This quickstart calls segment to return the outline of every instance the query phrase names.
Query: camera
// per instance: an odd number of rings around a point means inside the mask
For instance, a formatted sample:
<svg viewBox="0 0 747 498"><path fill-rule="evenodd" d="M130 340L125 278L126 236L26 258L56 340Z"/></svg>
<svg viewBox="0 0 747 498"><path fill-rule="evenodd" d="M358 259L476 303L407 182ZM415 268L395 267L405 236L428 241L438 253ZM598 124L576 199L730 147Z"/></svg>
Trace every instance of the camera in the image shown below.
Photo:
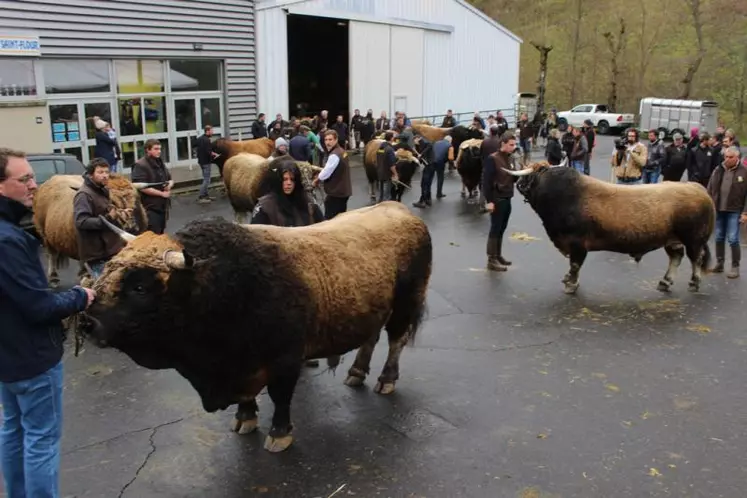
<svg viewBox="0 0 747 498"><path fill-rule="evenodd" d="M620 137L615 140L615 149L619 151L621 150L625 150L627 146L627 143L625 137Z"/></svg>

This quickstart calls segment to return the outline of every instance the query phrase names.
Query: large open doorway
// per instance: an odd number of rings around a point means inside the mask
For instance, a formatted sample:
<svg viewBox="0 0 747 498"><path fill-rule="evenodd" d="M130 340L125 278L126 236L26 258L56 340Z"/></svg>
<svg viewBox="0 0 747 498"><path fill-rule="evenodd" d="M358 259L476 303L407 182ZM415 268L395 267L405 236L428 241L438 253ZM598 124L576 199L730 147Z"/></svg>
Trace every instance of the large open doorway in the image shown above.
<svg viewBox="0 0 747 498"><path fill-rule="evenodd" d="M292 116L312 116L325 109L329 112L328 118L331 125L339 114L345 115L345 120L349 121L349 51L348 24L347 20L289 14L287 18L289 85L289 111Z"/></svg>

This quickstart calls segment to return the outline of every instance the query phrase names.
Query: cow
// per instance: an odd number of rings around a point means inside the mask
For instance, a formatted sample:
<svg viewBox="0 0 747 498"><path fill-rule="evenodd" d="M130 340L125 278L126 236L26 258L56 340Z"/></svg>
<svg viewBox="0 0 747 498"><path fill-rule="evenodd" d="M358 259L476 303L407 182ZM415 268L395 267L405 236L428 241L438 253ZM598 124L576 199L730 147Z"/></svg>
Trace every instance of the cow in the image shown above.
<svg viewBox="0 0 747 498"><path fill-rule="evenodd" d="M707 271L711 256L708 244L715 222L715 208L712 200L702 185L695 183L668 182L644 185L615 185L581 174L572 168L552 167L545 160L531 165L521 171L503 170L519 178L516 184L517 189L541 219L548 236L559 251L570 259L570 269L563 279L566 294L574 294L579 286L579 271L589 251L607 251L628 254L638 263L645 254L663 247L669 257L668 269L658 285L658 290L668 292L674 283L673 279L685 253L693 266L689 290L695 292L699 290L702 272Z"/></svg>
<svg viewBox="0 0 747 498"><path fill-rule="evenodd" d="M461 194L462 198L468 197L471 200L478 196L482 174L483 166L483 159L481 155L481 149L482 139L469 139L461 143L458 152L456 162L457 171L460 175L462 183Z"/></svg>
<svg viewBox="0 0 747 498"><path fill-rule="evenodd" d="M235 221L242 223L246 220L247 214L252 212L259 198L267 192L266 178L269 172L269 165L271 160L255 154L240 153L227 160L224 167L223 178L227 196L234 211ZM301 171L305 190L313 197L314 188L312 184L313 179L321 172L322 168L306 162L295 161Z"/></svg>
<svg viewBox="0 0 747 498"><path fill-rule="evenodd" d="M377 198L376 193L376 188L378 184L377 159L377 152L384 140L383 139L375 138L367 143L364 149L364 153L363 164L368 184L370 201L375 203Z"/></svg>
<svg viewBox="0 0 747 498"><path fill-rule="evenodd" d="M232 157L240 153L246 153L258 155L264 158L269 158L275 150L275 144L273 140L265 137L261 138L237 141L226 138L221 138L212 143L212 151L219 155L214 158L214 162L218 167L220 171L223 171L226 161Z"/></svg>
<svg viewBox="0 0 747 498"><path fill-rule="evenodd" d="M361 386L370 370L370 360L382 328L387 330L390 351L373 391L383 395L392 393L399 376L399 358L406 344L413 339L424 315L426 295L432 268L432 240L426 224L401 203L389 201L343 213L331 220L309 226L289 228L266 225L239 225L218 217L191 221L172 236L147 232L135 238L108 224L128 242L125 248L106 264L94 287L98 297L81 318L83 333L99 347L112 347L128 355L136 363L148 369L176 369L196 390L207 413L240 404L231 428L241 434L253 432L258 424L256 397L266 385L275 408L265 448L272 452L283 451L292 443L290 403L304 360L339 355L359 349L344 384L354 387Z"/></svg>
<svg viewBox="0 0 747 498"><path fill-rule="evenodd" d="M32 210L34 226L41 239L47 253L48 261L48 279L51 287L56 288L59 284L58 269L67 267L69 259L79 260L78 236L74 221L74 198L76 193L83 185L83 177L75 175L54 175L40 186L34 197ZM141 203L138 191L154 185L143 183L131 183L125 176L113 174L109 177L108 188L113 214L113 221L129 232L138 233L147 228L147 215ZM80 261L79 278L88 273Z"/></svg>
<svg viewBox="0 0 747 498"><path fill-rule="evenodd" d="M429 125L423 122L413 121L412 128L415 134L422 136L432 143L442 139L447 135L452 137L452 146L454 151L459 151L462 142L471 139L484 139L484 134L480 129L473 126L468 127L460 125L450 128L440 128Z"/></svg>
<svg viewBox="0 0 747 498"><path fill-rule="evenodd" d="M391 193L391 199L400 203L405 190L411 189L412 178L417 170L420 163L413 153L406 149L397 149L395 152L396 161L395 166L397 173L397 182L392 182Z"/></svg>

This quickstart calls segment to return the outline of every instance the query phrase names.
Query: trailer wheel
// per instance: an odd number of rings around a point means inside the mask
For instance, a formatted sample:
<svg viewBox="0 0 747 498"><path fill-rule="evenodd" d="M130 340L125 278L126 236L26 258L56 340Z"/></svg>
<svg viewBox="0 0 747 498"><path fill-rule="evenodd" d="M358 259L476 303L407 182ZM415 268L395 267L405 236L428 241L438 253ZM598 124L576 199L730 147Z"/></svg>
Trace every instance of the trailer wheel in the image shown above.
<svg viewBox="0 0 747 498"><path fill-rule="evenodd" d="M610 126L608 122L604 120L602 120L597 123L597 132L601 135L605 135L610 133Z"/></svg>

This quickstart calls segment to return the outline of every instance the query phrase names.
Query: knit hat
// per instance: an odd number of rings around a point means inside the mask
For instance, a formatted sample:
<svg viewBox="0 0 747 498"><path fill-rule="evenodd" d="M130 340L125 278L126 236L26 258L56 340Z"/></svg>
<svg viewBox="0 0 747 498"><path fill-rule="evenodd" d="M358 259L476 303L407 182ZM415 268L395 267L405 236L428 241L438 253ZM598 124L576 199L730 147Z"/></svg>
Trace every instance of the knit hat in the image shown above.
<svg viewBox="0 0 747 498"><path fill-rule="evenodd" d="M275 147L276 149L282 146L288 146L288 142L282 137L280 137L276 139L275 143Z"/></svg>
<svg viewBox="0 0 747 498"><path fill-rule="evenodd" d="M680 133L678 132L673 134L673 139L676 140L683 139L683 135Z"/></svg>
<svg viewBox="0 0 747 498"><path fill-rule="evenodd" d="M107 123L99 118L95 118L97 119L94 119L94 125L97 130L101 130L105 128L107 125Z"/></svg>

